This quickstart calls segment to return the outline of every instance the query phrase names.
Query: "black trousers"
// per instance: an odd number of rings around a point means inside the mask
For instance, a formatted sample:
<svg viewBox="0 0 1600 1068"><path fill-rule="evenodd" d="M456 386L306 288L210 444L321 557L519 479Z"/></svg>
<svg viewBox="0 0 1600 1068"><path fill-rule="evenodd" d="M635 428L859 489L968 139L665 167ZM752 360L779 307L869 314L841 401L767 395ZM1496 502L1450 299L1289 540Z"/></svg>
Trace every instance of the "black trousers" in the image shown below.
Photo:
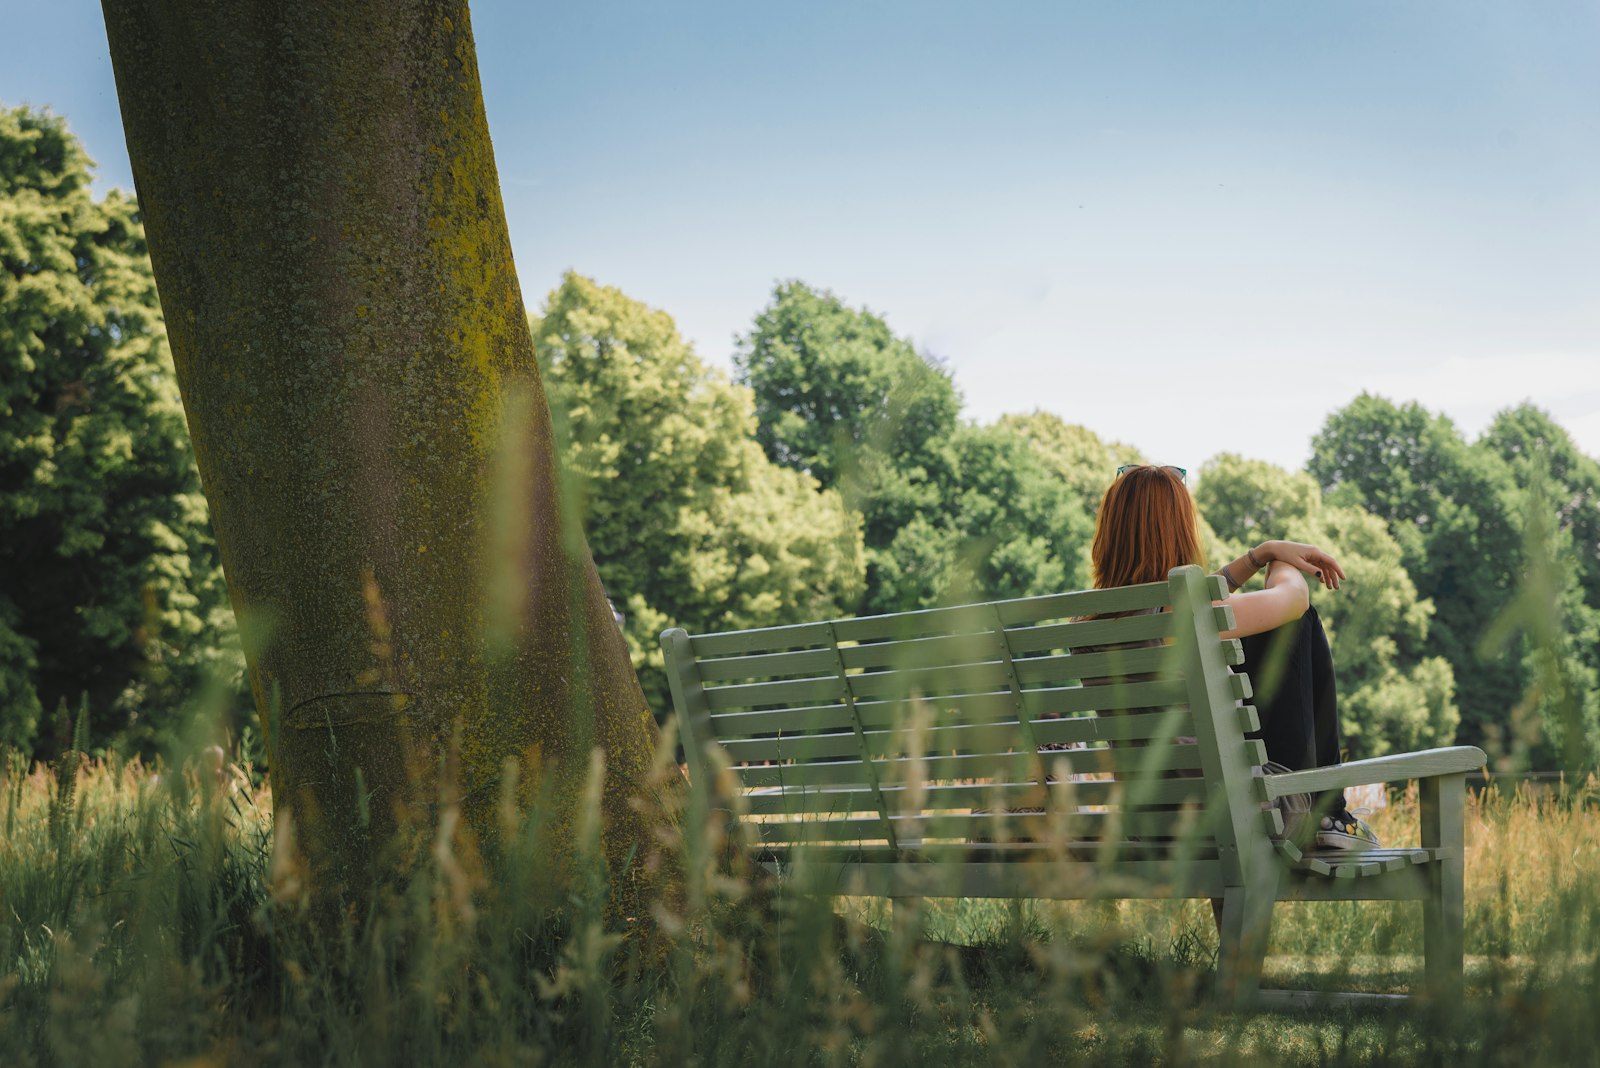
<svg viewBox="0 0 1600 1068"><path fill-rule="evenodd" d="M1340 763L1339 723L1334 670L1328 639L1314 606L1299 619L1268 632L1242 638L1245 661L1243 667L1251 680L1262 729L1247 736L1263 740L1269 759L1296 771ZM1340 813L1346 808L1343 790L1326 792L1313 799L1319 812Z"/></svg>

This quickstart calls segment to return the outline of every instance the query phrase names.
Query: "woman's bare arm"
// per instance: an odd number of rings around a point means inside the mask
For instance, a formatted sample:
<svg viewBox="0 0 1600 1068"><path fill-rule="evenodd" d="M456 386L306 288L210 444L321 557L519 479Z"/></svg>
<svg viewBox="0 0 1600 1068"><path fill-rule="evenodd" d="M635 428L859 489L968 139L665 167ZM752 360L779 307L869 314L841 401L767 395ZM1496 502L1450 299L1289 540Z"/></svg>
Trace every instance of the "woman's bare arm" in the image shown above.
<svg viewBox="0 0 1600 1068"><path fill-rule="evenodd" d="M1216 572L1225 576L1234 588L1241 587L1262 568L1274 561L1282 561L1305 573L1317 575L1329 589L1337 589L1345 576L1336 560L1317 546L1280 540L1273 540L1260 543Z"/></svg>
<svg viewBox="0 0 1600 1068"><path fill-rule="evenodd" d="M1235 626L1220 635L1224 639L1248 636L1275 629L1302 616L1309 606L1309 590L1304 576L1297 567L1283 560L1275 559L1268 564L1264 590L1245 593L1234 593L1223 602L1234 609Z"/></svg>

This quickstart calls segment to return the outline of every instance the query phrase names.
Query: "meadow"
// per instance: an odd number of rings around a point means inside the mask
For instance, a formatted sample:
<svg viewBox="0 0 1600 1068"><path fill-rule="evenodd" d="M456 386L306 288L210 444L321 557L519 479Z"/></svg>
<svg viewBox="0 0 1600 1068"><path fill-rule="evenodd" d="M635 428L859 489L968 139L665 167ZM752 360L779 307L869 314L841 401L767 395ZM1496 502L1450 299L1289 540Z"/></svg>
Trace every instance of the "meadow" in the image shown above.
<svg viewBox="0 0 1600 1068"><path fill-rule="evenodd" d="M1388 1064L1590 1063L1595 1061L1600 814L1594 781L1544 790L1474 790L1467 819L1467 1003L1281 1014L1216 1012L1207 999L1217 943L1205 903L928 901L915 931L874 899L815 900L753 880L690 818L678 844L688 883L682 901L645 925L607 911L607 876L592 841L570 879L553 872L545 827L505 806L505 848L486 861L455 832L437 836L413 879L333 923L309 910L304 874L273 835L270 786L247 764L163 766L103 759L46 767L10 757L0 776L0 1045L10 1066L97 1063L266 1064ZM1267 984L1385 992L1410 990L1421 978L1420 929L1414 905L1342 903L1277 907ZM1372 820L1385 840L1416 840L1416 799L1398 794Z"/></svg>

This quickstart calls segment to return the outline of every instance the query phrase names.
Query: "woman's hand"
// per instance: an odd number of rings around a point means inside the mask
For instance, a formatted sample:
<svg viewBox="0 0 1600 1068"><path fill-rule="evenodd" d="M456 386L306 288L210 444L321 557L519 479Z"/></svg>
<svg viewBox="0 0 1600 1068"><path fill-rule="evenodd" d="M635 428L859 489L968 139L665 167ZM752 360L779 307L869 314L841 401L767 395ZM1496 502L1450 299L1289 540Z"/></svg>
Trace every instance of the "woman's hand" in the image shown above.
<svg viewBox="0 0 1600 1068"><path fill-rule="evenodd" d="M1305 573L1317 575L1328 588L1336 590L1346 575L1333 557L1314 545L1277 540L1264 543L1261 548L1268 558L1286 563Z"/></svg>

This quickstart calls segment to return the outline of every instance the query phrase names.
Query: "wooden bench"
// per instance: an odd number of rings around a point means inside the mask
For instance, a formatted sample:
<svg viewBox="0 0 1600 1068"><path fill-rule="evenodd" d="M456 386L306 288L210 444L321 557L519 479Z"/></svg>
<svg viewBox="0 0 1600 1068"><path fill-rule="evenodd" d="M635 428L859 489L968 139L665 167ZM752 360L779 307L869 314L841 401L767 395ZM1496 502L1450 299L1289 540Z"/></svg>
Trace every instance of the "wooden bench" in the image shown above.
<svg viewBox="0 0 1600 1068"><path fill-rule="evenodd" d="M1463 969L1463 835L1465 773L1485 763L1477 747L1443 748L1279 775L1263 774L1263 744L1244 736L1259 726L1237 641L1218 638L1233 623L1220 579L1188 566L1153 584L698 636L673 628L661 636L691 776L734 814L754 861L830 893L884 896L906 905L924 897L1211 898L1222 900L1218 995L1228 1004L1312 997L1258 989L1272 907L1279 900L1414 900L1422 902L1427 987L1435 998L1459 996ZM1282 795L1409 780L1420 782L1421 842L1365 852L1305 852L1279 837L1283 819L1270 801Z"/></svg>

